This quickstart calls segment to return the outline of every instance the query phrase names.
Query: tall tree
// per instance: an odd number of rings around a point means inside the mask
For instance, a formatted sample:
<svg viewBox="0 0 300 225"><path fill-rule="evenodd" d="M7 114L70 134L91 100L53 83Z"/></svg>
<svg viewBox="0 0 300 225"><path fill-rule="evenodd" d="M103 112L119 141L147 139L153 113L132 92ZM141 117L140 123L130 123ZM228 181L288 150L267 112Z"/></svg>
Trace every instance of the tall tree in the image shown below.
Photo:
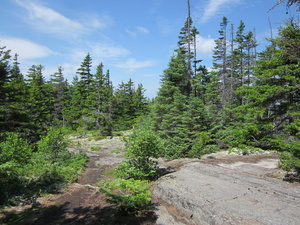
<svg viewBox="0 0 300 225"><path fill-rule="evenodd" d="M64 112L63 110L66 99L65 93L66 91L66 83L64 79L63 73L63 69L60 65L60 67L58 67L58 71L51 75L50 82L52 87L53 107L53 122L58 124L59 125L65 126L65 119Z"/></svg>
<svg viewBox="0 0 300 225"><path fill-rule="evenodd" d="M112 118L111 105L113 94L112 95L113 88L111 84L108 70L106 74L103 73L103 65L101 62L97 67L96 72L94 78L94 89L95 87L94 96L94 108L95 108L94 112L95 122L96 128L100 130L100 134L102 135L111 136L112 134L113 129L112 124Z"/></svg>
<svg viewBox="0 0 300 225"><path fill-rule="evenodd" d="M216 46L215 46L213 54L214 61L213 65L216 72L221 82L220 89L221 96L223 104L226 102L228 102L231 95L231 93L232 89L228 87L231 85L231 81L228 76L229 72L228 66L229 68L228 58L227 60L228 55L227 26L229 22L227 18L223 17L222 21L220 24L221 30L220 28L219 33L220 37L216 40L215 41Z"/></svg>
<svg viewBox="0 0 300 225"><path fill-rule="evenodd" d="M255 85L242 87L239 91L246 96L248 104L240 108L248 111L247 115L251 118L257 118L254 122L257 127L257 132L254 139L262 148L285 148L286 144L298 141L300 137L299 133L300 127L299 101L300 97L299 84L300 82L299 77L300 69L299 71L300 56L299 52L300 44L299 38L300 32L299 23L291 23L280 29L279 37L272 40L272 44L260 56L260 58L257 62L257 66L254 73L257 78ZM274 145L272 139L277 138L286 137L285 142L285 146L283 143Z"/></svg>
<svg viewBox="0 0 300 225"><path fill-rule="evenodd" d="M50 125L51 111L51 95L50 86L46 84L43 74L44 67L41 65L32 65L29 69L27 74L28 80L27 78L28 86L28 98L26 102L29 116L31 114L31 124L36 131L34 138L38 138L46 129Z"/></svg>

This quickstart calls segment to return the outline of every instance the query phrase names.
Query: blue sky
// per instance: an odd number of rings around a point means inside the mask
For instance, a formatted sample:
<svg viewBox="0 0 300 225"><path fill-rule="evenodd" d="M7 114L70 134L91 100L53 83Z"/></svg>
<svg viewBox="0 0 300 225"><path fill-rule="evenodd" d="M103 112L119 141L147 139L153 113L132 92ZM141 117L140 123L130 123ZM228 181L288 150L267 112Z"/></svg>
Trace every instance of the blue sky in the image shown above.
<svg viewBox="0 0 300 225"><path fill-rule="evenodd" d="M64 76L70 83L88 52L93 60L93 69L102 61L105 70L109 69L114 86L116 86L123 81L127 82L130 78L137 84L142 83L146 90L145 95L150 98L154 97L160 85L160 76L167 67L173 51L177 46L178 36L187 16L187 0L181 0L83 0L2 0L0 10L0 46L5 46L14 53L18 53L20 65L23 74L26 75L28 68L32 65L41 64L45 66L44 76L47 80L50 75L57 71L57 67L62 66L64 70ZM191 13L194 23L200 33L198 37L198 58L203 59L202 63L209 68L212 63L212 50L214 46L214 40L218 38L219 25L223 16L226 16L236 28L241 20L245 21L246 31L255 30L259 46L257 50L261 51L267 43L266 38L271 36L271 27L274 36L278 27L291 16L299 16L292 7L286 15L287 8L282 4L267 13L272 6L276 4L277 0L191 0Z"/></svg>

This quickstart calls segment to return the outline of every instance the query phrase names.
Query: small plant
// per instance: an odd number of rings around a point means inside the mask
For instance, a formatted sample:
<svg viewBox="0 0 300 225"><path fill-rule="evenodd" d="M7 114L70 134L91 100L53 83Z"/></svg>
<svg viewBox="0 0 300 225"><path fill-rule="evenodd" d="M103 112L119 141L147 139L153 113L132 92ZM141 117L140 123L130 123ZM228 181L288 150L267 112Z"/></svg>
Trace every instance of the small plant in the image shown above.
<svg viewBox="0 0 300 225"><path fill-rule="evenodd" d="M125 139L126 143L126 149L125 160L117 167L116 172L117 176L124 179L132 178L137 179L144 179L149 180L157 178L158 172L157 163L153 159L158 157L160 152L164 148L161 141L146 125L140 129L135 130L132 135Z"/></svg>
<svg viewBox="0 0 300 225"><path fill-rule="evenodd" d="M292 171L296 172L296 176L300 176L300 143L297 141L293 141L293 142L286 144L283 145L282 149L284 150L280 155L280 159L279 166L284 170L288 172Z"/></svg>
<svg viewBox="0 0 300 225"><path fill-rule="evenodd" d="M91 151L97 151L101 150L102 147L100 146L93 146L89 149L91 149Z"/></svg>
<svg viewBox="0 0 300 225"><path fill-rule="evenodd" d="M138 211L142 208L148 205L150 201L150 188L151 184L146 181L136 180L131 178L126 180L122 179L117 179L111 182L106 182L101 188L100 186L100 191L105 194L108 198L106 201L109 203L118 205L120 211L127 212L131 212Z"/></svg>
<svg viewBox="0 0 300 225"><path fill-rule="evenodd" d="M107 138L105 137L107 136L94 136L90 139L92 140L93 139L96 141L102 140Z"/></svg>

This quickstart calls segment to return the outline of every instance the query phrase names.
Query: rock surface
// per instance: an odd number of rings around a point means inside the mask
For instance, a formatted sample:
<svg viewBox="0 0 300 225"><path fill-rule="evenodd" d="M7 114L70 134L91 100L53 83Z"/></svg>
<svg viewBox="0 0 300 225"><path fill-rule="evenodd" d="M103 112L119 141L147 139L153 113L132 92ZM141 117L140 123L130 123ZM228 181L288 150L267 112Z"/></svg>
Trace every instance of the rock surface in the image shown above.
<svg viewBox="0 0 300 225"><path fill-rule="evenodd" d="M263 172L268 173L273 169L272 165L277 165L277 161L266 160L259 163L239 163L230 165L222 163L216 164L205 163L200 161L196 162L192 162L184 165L176 172L164 176L157 181L154 186L153 193L155 196L173 206L195 224L241 224L245 225L266 224L287 224L292 225L300 224L300 216L299 212L300 204L300 191L299 186L293 186L278 179L274 179L263 176ZM249 167L255 168L252 171Z"/></svg>

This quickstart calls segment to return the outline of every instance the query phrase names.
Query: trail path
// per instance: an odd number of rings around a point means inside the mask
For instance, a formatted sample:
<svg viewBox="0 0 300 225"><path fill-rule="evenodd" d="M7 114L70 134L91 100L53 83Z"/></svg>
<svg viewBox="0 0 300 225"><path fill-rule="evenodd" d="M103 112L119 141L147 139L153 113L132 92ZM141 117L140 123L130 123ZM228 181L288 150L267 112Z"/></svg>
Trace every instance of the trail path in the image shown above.
<svg viewBox="0 0 300 225"><path fill-rule="evenodd" d="M89 161L83 174L79 177L78 182L69 185L58 193L48 196L39 198L34 206L30 205L17 207L11 210L15 213L22 212L22 217L15 221L11 221L7 224L30 225L84 225L90 225L105 224L109 225L126 224L138 224L151 225L155 224L155 219L151 217L129 217L116 216L115 207L105 202L105 196L97 190L97 184L99 181L113 179L114 175L110 172L123 160L124 150L124 143L121 137L114 137L111 139L105 139L96 141L90 138L71 137L72 144L69 148L70 151L77 151L80 149L88 155ZM98 150L92 151L91 146Z"/></svg>

